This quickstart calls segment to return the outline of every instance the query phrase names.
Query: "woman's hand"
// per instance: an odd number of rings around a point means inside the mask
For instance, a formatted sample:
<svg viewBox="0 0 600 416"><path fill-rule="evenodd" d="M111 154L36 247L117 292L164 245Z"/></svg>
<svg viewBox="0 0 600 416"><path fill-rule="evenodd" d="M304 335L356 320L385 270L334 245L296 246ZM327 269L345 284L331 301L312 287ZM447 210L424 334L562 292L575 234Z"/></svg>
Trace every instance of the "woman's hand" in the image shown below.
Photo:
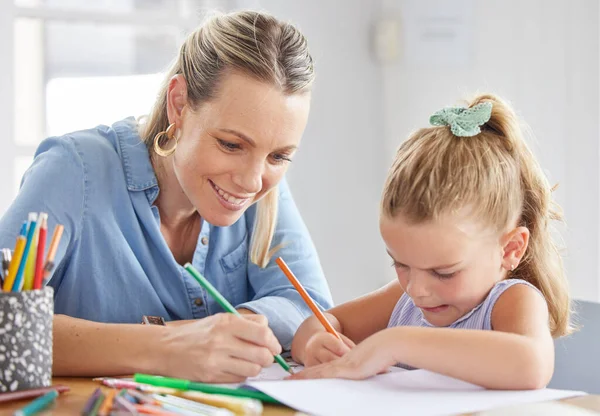
<svg viewBox="0 0 600 416"><path fill-rule="evenodd" d="M378 333L368 338L341 357L329 362L317 365L306 369L288 378L293 380L302 379L329 378L364 379L374 375L386 372L389 367L395 363L391 355L386 353L385 343L385 337L381 337L382 333Z"/></svg>
<svg viewBox="0 0 600 416"><path fill-rule="evenodd" d="M249 377L258 375L262 368L271 365L274 361L273 356L281 353L281 347L268 325L267 318L261 315L246 315L242 317L227 313L222 313L182 325L169 327L163 342L164 357L165 363L159 367L163 375L205 382L216 382L221 383L240 382Z"/></svg>
<svg viewBox="0 0 600 416"><path fill-rule="evenodd" d="M335 360L347 353L355 346L354 342L342 334L339 334L342 339L341 341L333 335L327 332L318 332L309 339L306 345L304 356L304 364L306 367L310 367Z"/></svg>

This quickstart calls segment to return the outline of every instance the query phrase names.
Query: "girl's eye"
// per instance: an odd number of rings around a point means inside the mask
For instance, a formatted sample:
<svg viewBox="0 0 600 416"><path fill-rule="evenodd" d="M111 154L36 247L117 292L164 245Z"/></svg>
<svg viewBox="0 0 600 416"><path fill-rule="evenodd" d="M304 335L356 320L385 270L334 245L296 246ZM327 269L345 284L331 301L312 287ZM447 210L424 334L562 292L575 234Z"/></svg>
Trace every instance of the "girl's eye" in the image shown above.
<svg viewBox="0 0 600 416"><path fill-rule="evenodd" d="M408 266L401 263L395 262L397 261L392 261L391 267L398 269L407 269L408 267Z"/></svg>
<svg viewBox="0 0 600 416"><path fill-rule="evenodd" d="M217 141L221 147L228 151L234 151L240 149L241 147L239 144L231 142L226 141L221 139L217 139Z"/></svg>
<svg viewBox="0 0 600 416"><path fill-rule="evenodd" d="M445 279L449 279L456 275L456 272L448 273L440 273L434 270L432 272L434 275L435 276L443 280Z"/></svg>

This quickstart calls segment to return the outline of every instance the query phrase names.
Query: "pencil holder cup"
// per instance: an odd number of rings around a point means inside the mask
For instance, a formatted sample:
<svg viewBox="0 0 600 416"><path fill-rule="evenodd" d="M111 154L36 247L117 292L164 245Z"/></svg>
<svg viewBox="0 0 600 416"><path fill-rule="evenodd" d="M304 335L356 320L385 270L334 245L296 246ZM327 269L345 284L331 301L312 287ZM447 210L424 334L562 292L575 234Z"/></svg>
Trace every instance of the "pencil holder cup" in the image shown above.
<svg viewBox="0 0 600 416"><path fill-rule="evenodd" d="M50 386L52 375L52 327L54 308L52 287L48 286L40 290L0 293L0 393Z"/></svg>

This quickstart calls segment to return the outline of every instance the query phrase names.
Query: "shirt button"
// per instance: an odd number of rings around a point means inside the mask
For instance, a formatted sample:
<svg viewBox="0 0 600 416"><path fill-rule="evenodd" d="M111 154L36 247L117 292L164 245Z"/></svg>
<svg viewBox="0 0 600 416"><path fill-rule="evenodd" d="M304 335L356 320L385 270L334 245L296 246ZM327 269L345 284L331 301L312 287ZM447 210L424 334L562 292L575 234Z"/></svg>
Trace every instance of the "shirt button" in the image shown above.
<svg viewBox="0 0 600 416"><path fill-rule="evenodd" d="M202 237L201 240L201 244L203 245L207 245L208 243L208 238L206 237Z"/></svg>
<svg viewBox="0 0 600 416"><path fill-rule="evenodd" d="M202 298L196 298L194 301L195 305L200 306L204 305L203 304L203 302Z"/></svg>

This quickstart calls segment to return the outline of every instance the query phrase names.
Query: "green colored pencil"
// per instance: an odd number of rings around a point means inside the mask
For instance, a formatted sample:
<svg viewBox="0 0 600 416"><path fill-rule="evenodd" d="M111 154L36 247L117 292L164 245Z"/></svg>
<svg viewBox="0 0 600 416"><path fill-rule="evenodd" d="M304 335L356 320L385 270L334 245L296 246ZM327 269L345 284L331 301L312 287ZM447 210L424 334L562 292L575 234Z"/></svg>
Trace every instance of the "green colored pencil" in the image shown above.
<svg viewBox="0 0 600 416"><path fill-rule="evenodd" d="M164 377L137 373L133 375L135 382L159 387L163 387L186 391L198 391L209 394L217 394L245 398L256 399L267 403L280 404L277 400L266 394L259 391L240 388L234 388L211 384L192 382L188 380Z"/></svg>
<svg viewBox="0 0 600 416"><path fill-rule="evenodd" d="M221 294L211 283L194 268L192 264L186 263L184 267L198 282L219 304L224 310L235 315L242 316ZM294 374L289 366L279 354L274 356L275 361L280 365L283 369L291 374Z"/></svg>

